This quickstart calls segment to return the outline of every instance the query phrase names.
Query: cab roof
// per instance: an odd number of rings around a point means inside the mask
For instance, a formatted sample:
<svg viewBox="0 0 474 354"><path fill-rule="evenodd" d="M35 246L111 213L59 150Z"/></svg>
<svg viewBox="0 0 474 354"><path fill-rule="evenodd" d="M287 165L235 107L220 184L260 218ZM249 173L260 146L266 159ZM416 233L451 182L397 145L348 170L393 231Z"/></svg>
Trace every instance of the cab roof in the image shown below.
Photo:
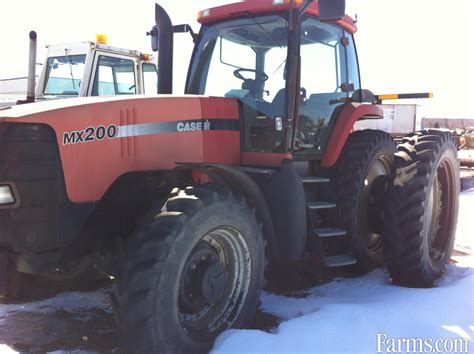
<svg viewBox="0 0 474 354"><path fill-rule="evenodd" d="M245 0L245 1L216 7L200 11L198 15L198 22L204 25L208 25L213 23L236 18L243 17L249 14L260 15L270 14L280 12L289 12L291 4L290 0ZM353 19L346 15L343 19L334 22L342 27L350 33L354 33L358 30ZM318 5L317 1L313 1L309 6L305 13L314 16L319 16ZM298 8L301 4L303 0L294 0L293 4L293 8Z"/></svg>
<svg viewBox="0 0 474 354"><path fill-rule="evenodd" d="M65 49L67 49L69 55L74 55L87 54L94 48L102 50L108 52L130 56L137 57L141 57L143 53L139 51L109 46L109 45L86 41L87 42L71 43L55 45L50 45L46 46L49 51L49 56L61 56L65 54Z"/></svg>

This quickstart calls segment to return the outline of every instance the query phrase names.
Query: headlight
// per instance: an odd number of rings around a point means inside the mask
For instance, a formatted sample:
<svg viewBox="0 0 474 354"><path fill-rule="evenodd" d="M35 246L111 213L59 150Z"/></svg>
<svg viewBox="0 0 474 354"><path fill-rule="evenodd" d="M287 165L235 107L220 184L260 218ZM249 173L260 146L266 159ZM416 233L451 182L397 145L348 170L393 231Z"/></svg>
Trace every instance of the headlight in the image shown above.
<svg viewBox="0 0 474 354"><path fill-rule="evenodd" d="M2 185L4 186L0 186L0 205L4 205L13 204L15 201L15 199L12 191L9 185Z"/></svg>

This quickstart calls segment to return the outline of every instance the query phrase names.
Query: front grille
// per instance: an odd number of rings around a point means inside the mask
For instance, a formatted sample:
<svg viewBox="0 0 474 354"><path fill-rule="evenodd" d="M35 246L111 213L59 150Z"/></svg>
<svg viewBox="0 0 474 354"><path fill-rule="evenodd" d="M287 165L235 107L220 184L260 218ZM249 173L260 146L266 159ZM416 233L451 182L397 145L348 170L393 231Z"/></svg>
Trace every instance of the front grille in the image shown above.
<svg viewBox="0 0 474 354"><path fill-rule="evenodd" d="M0 127L0 182L14 182L19 195L20 203L18 207L10 209L0 209L0 246L12 250L16 253L27 252L39 252L58 247L58 206L66 201L64 183L56 140L54 132L49 126L40 124L10 123L1 122Z"/></svg>

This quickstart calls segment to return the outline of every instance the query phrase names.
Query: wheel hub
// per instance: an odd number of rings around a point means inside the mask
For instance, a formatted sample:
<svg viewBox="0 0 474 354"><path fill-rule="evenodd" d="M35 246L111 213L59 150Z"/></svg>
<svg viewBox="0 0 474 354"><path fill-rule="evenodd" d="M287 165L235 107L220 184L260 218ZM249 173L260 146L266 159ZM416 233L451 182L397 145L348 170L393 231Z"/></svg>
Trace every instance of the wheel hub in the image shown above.
<svg viewBox="0 0 474 354"><path fill-rule="evenodd" d="M204 235L188 257L181 273L178 295L178 312L182 326L189 335L200 340L204 338L211 338L213 334L232 325L236 315L242 306L250 285L250 275L251 267L250 252L245 239L236 228L225 226L221 226Z"/></svg>
<svg viewBox="0 0 474 354"><path fill-rule="evenodd" d="M225 270L223 266L219 263L215 263L208 267L204 275L202 282L202 293L205 299L209 302L213 302L220 298L224 292L227 279L227 275Z"/></svg>
<svg viewBox="0 0 474 354"><path fill-rule="evenodd" d="M390 173L390 169L391 163L388 155L380 155L373 162L368 171L366 179L364 181L364 187L362 199L362 224L365 224L365 230L362 234L362 238L364 246L369 254L379 254L382 248L382 227L381 216L383 201L383 196L388 174Z"/></svg>
<svg viewBox="0 0 474 354"><path fill-rule="evenodd" d="M193 253L187 263L184 280L180 290L180 298L185 312L192 313L196 313L204 309L206 306L220 298L224 292L227 279L227 274L224 266L220 263L217 251L206 243L202 243Z"/></svg>

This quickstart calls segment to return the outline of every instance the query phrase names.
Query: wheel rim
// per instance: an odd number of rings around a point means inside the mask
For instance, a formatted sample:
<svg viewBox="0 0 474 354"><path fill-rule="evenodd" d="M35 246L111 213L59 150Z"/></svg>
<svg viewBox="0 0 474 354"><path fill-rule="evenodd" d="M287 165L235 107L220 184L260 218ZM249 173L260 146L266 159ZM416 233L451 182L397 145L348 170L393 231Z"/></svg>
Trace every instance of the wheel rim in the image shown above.
<svg viewBox="0 0 474 354"><path fill-rule="evenodd" d="M187 259L180 278L178 294L178 313L182 327L190 337L202 341L213 337L221 331L232 326L244 303L249 289L251 269L250 251L247 243L239 231L229 226L221 226L202 237Z"/></svg>
<svg viewBox="0 0 474 354"><path fill-rule="evenodd" d="M445 256L450 246L453 231L456 193L453 186L455 185L454 180L455 176L454 167L448 158L444 158L440 162L433 177L433 181L427 197L426 207L425 222L430 260L434 264L443 264Z"/></svg>
<svg viewBox="0 0 474 354"><path fill-rule="evenodd" d="M361 197L361 203L359 206L362 228L361 236L363 245L366 251L370 255L378 255L382 250L383 245L382 232L382 219L381 214L382 210L383 194L388 174L389 175L392 162L391 156L383 154L378 156L370 166L363 184L363 189Z"/></svg>

